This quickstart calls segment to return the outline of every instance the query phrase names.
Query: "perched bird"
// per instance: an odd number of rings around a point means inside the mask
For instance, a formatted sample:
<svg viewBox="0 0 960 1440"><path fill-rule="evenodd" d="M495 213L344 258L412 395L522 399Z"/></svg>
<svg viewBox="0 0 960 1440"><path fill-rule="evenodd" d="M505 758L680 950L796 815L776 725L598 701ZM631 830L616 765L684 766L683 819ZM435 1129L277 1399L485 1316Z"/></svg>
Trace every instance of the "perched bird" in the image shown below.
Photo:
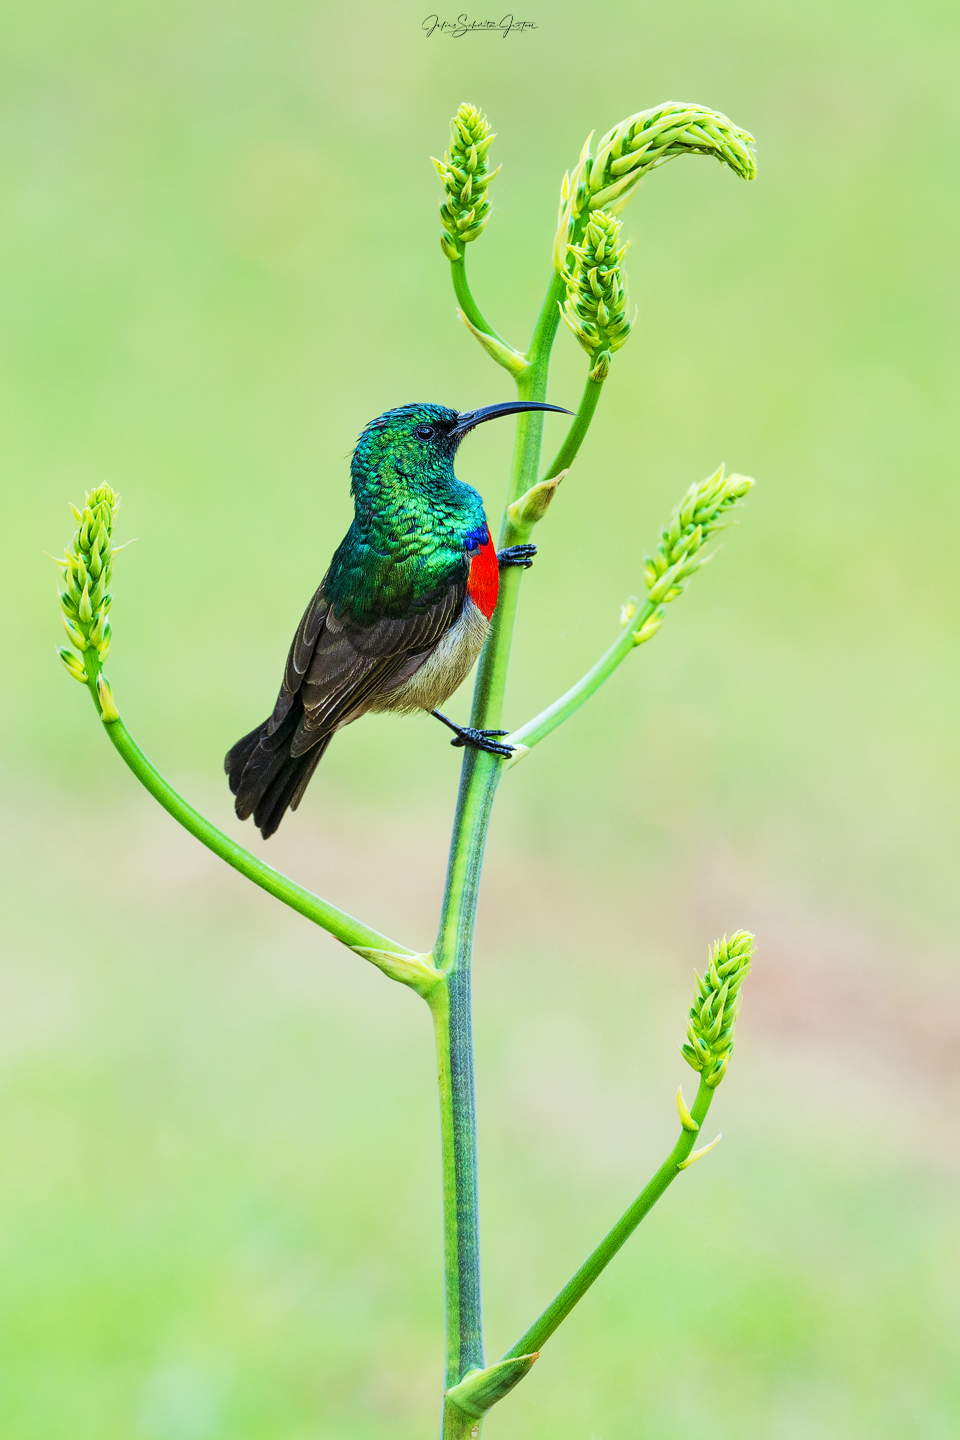
<svg viewBox="0 0 960 1440"><path fill-rule="evenodd" d="M289 652L283 681L272 715L234 745L224 760L239 819L252 818L265 839L276 831L288 807L295 810L335 731L371 711L429 711L455 732L454 745L468 745L502 755L512 753L498 738L509 732L476 730L454 724L437 709L463 681L481 651L498 598L500 567L532 564L534 545L518 545L496 553L479 492L456 478L452 464L461 439L474 427L490 419L529 410L562 410L556 406L532 402L505 402L462 413L437 404L409 404L385 412L363 429L350 462L355 518L301 620Z"/></svg>

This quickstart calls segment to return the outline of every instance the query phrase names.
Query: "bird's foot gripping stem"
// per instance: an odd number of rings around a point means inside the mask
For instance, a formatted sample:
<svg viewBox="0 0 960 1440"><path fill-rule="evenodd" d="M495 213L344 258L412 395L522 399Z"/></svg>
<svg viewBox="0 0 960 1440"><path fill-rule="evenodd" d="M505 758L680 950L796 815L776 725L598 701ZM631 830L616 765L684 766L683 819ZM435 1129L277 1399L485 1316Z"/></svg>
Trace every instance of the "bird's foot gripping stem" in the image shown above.
<svg viewBox="0 0 960 1440"><path fill-rule="evenodd" d="M435 709L429 712L455 733L455 738L450 742L453 747L468 746L489 753L509 758L513 753L513 747L500 743L497 738L510 733L505 730L487 730L459 726Z"/></svg>
<svg viewBox="0 0 960 1440"><path fill-rule="evenodd" d="M533 559L537 552L537 547L532 544L519 544L514 546L507 547L497 553L498 565L501 570L512 566L516 567L529 568L533 564Z"/></svg>

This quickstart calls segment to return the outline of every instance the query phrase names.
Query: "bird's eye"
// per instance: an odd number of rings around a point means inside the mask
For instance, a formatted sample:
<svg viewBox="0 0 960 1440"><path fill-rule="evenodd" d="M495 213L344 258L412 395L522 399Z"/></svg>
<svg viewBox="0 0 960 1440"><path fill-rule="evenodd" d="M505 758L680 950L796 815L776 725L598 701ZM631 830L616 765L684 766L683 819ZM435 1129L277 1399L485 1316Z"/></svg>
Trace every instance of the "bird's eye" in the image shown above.
<svg viewBox="0 0 960 1440"><path fill-rule="evenodd" d="M424 440L432 438L434 434L434 427L428 424L421 424L416 427L414 432L417 438Z"/></svg>

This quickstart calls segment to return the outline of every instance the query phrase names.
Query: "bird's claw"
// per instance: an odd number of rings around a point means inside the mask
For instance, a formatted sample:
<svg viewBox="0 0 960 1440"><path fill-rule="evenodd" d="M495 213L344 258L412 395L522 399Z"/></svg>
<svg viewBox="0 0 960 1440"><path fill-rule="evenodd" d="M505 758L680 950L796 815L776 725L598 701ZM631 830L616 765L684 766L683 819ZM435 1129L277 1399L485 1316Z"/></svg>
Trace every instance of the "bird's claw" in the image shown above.
<svg viewBox="0 0 960 1440"><path fill-rule="evenodd" d="M514 752L514 747L499 744L495 738L508 734L508 731L499 729L478 729L471 727L461 727L434 708L430 713L455 733L455 738L450 742L453 747L468 746L489 753L509 758Z"/></svg>
<svg viewBox="0 0 960 1440"><path fill-rule="evenodd" d="M468 746L489 753L509 758L513 753L514 747L498 743L495 738L511 733L506 730L488 730L463 727L450 743L454 747L463 747Z"/></svg>
<svg viewBox="0 0 960 1440"><path fill-rule="evenodd" d="M513 566L529 569L537 552L537 547L532 544L519 544L514 546L507 547L497 553L498 565L501 570Z"/></svg>

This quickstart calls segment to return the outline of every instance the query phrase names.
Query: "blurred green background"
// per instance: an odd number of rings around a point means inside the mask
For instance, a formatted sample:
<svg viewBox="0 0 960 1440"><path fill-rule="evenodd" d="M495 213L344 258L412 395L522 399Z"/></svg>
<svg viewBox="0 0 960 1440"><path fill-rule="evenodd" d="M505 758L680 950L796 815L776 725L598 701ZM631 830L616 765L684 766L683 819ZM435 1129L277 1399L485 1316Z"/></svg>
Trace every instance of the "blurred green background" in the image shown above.
<svg viewBox="0 0 960 1440"><path fill-rule="evenodd" d="M510 384L459 325L439 243L433 167L461 99L482 105L498 132L494 216L469 256L477 298L511 341L525 343L547 280L558 184L588 132L669 97L714 105L757 134L760 179L748 186L709 160L685 159L648 178L624 217L639 325L615 367L589 440L539 536L541 556L525 583L507 721L518 723L568 685L606 644L669 507L721 460L759 480L738 527L651 644L502 786L488 852L475 977L488 1350L499 1354L563 1281L673 1143L675 1086L693 1080L677 1053L694 967L715 935L745 925L759 935L734 1064L710 1117L727 1137L667 1198L486 1427L492 1440L740 1440L946 1440L960 1432L957 1016L957 463L960 15L950 3L566 3L538 0L534 34L424 39L420 9L215 0L6 0L0 7L0 351L7 674L2 713L4 953L0 978L0 1435L11 1440L409 1440L435 1433L441 1348L439 1172L432 1042L424 1006L215 861L148 800L105 742L87 697L63 675L52 564L72 528L66 502L105 479L124 494L118 538L139 537L117 562L110 673L124 718L155 761L217 823L326 896L413 945L431 943L460 760L430 720L370 719L339 736L297 814L267 846L232 818L221 755L271 707L290 634L350 516L346 456L367 419L411 398L467 407L511 396ZM459 466L498 513L512 438L505 423L472 436ZM561 326L550 398L575 403L585 360Z"/></svg>

